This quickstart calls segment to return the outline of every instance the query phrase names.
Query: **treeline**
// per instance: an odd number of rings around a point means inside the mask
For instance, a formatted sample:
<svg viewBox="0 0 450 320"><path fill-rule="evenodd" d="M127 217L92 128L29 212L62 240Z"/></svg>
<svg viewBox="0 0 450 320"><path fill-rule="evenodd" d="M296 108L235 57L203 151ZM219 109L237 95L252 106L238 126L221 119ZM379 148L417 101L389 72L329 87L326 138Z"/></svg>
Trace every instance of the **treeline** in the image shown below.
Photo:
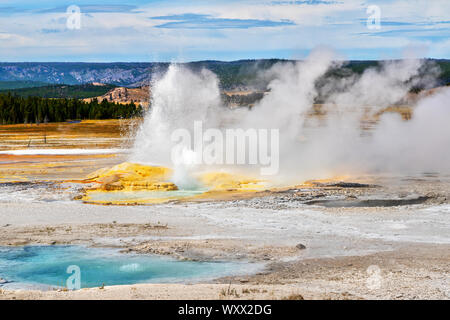
<svg viewBox="0 0 450 320"><path fill-rule="evenodd" d="M13 90L23 88L41 87L44 86L48 85L48 83L36 81L24 80L22 81L19 80L15 81L0 81L0 90Z"/></svg>
<svg viewBox="0 0 450 320"><path fill-rule="evenodd" d="M0 94L5 94L10 91L13 95L17 96L26 97L32 96L46 98L59 98L78 99L91 98L104 95L105 94L117 86L111 85L95 85L91 84L73 85L66 85L54 84L52 85L33 87L24 88L9 90L1 90Z"/></svg>
<svg viewBox="0 0 450 320"><path fill-rule="evenodd" d="M222 101L226 104L224 105L231 106L235 105L238 106L251 106L262 99L264 97L264 93L262 92L253 92L255 93L245 94L236 94L232 95L222 94Z"/></svg>
<svg viewBox="0 0 450 320"><path fill-rule="evenodd" d="M136 106L133 102L127 105L108 102L106 99L100 102L95 98L90 102L74 99L51 99L36 97L24 97L14 96L9 93L7 94L0 94L0 124L16 124L56 122L63 122L70 119L75 120L89 120L129 118L141 116L143 111L141 106Z"/></svg>

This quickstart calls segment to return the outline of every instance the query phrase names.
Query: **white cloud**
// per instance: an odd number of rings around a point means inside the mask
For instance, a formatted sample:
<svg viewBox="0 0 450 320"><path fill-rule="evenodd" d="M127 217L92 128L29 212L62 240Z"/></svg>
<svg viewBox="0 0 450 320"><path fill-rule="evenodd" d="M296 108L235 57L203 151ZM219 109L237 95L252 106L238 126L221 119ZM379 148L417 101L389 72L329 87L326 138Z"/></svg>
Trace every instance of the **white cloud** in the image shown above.
<svg viewBox="0 0 450 320"><path fill-rule="evenodd" d="M422 1L377 1L381 9L381 29L379 34L367 29L365 25L367 2L358 0L333 1L327 4L276 4L272 1L219 2L215 3L199 1L180 4L179 2L165 2L140 6L132 12L128 10L121 12L96 12L102 10L94 10L82 16L82 30L67 30L65 24L66 14L61 12L52 12L37 14L26 12L0 17L0 41L2 45L0 52L0 60L22 59L33 60L33 54L45 55L46 50L51 53L51 57L64 61L69 55L71 60L77 52L81 52L80 60L90 56L107 60L116 54L131 61L143 56L171 57L185 54L194 59L198 52L209 52L211 60L225 52L243 53L242 58L249 57L246 52L251 52L255 55L270 51L282 51L283 57L295 56L297 52L310 49L318 45L327 45L349 53L351 58L368 56L372 58L386 54L390 48L393 53L405 45L428 46L432 52L440 57L448 57L450 53L449 40L436 38L432 41L426 35L437 36L438 31L432 31L420 38L416 36L420 33L401 31L416 28L437 28L437 22L449 20L450 0ZM224 29L208 30L155 28L162 23L149 17L187 13L202 14L207 15L219 22L226 19L282 21L292 21L297 25L240 29ZM450 24L440 24L439 28L450 28ZM394 25L399 22L408 23L408 25ZM25 52L20 49L25 47L30 48ZM397 32L388 34L391 30Z"/></svg>

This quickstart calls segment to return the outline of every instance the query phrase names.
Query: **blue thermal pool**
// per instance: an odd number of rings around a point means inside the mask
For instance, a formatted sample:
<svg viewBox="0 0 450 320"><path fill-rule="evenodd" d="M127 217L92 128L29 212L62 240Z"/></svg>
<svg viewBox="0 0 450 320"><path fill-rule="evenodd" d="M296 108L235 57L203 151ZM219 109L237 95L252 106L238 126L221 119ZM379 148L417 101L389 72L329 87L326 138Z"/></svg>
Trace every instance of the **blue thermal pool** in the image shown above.
<svg viewBox="0 0 450 320"><path fill-rule="evenodd" d="M103 285L118 285L142 283L175 282L197 281L215 278L228 275L243 273L243 269L250 270L255 268L248 264L232 262L203 262L181 261L170 258L151 255L127 254L121 253L116 249L92 248L81 246L26 246L22 247L0 247L0 278L3 278L0 285L7 288L40 288L65 287L67 279L74 274L73 268L68 274L68 266L79 266L81 288L96 287Z"/></svg>

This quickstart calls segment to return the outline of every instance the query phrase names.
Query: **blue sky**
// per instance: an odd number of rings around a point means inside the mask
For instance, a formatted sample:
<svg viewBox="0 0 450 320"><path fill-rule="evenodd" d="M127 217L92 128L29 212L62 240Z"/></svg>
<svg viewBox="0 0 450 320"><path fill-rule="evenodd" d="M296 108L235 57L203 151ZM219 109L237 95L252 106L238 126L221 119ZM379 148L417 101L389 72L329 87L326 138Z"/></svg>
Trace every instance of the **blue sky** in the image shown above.
<svg viewBox="0 0 450 320"><path fill-rule="evenodd" d="M88 62L133 61L189 61L209 59L224 60L263 58L304 58L314 47L323 46L333 48L341 59L374 59L399 58L409 55L443 58L450 58L450 0L391 0L373 1L351 0L259 0L228 1L178 0L165 1L157 0L144 1L94 0L56 0L24 1L0 0L0 61L84 61ZM80 29L69 29L67 23L68 17L67 8L72 5L80 7ZM379 9L380 29L368 29L367 20L373 12L366 11L374 4Z"/></svg>

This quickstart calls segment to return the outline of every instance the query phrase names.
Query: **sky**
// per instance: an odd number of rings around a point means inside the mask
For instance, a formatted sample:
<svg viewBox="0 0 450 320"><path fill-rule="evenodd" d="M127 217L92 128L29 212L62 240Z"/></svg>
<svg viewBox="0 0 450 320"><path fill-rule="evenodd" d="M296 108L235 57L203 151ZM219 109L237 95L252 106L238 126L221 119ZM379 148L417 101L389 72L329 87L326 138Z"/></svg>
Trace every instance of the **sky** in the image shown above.
<svg viewBox="0 0 450 320"><path fill-rule="evenodd" d="M350 0L229 0L223 1L205 0L149 0L145 1L95 0L23 0L0 0L0 62L38 61L73 62L179 62L205 60L230 60L270 58L303 59L313 48L324 47L334 49L339 58L355 60L394 59L412 55L435 58L450 58L450 0L390 0L372 1Z"/></svg>

